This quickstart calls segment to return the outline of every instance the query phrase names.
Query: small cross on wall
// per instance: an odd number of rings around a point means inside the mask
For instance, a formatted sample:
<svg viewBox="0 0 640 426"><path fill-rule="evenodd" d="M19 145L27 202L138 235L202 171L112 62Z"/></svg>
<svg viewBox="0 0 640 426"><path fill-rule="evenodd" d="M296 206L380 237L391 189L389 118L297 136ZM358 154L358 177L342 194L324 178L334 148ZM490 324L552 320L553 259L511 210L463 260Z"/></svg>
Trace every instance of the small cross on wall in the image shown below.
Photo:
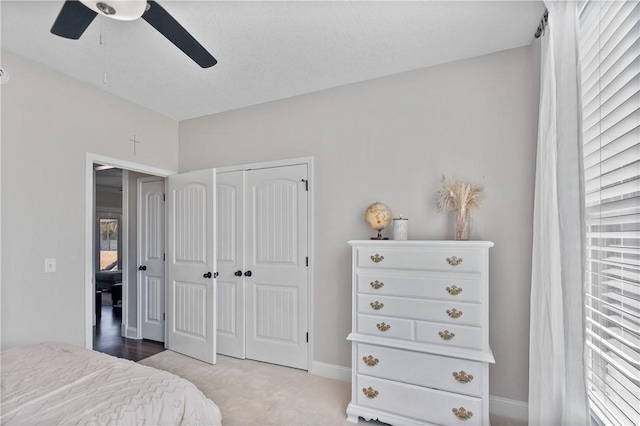
<svg viewBox="0 0 640 426"><path fill-rule="evenodd" d="M133 138L129 140L133 143L133 155L136 156L136 146L142 142L136 139L136 135L134 134Z"/></svg>

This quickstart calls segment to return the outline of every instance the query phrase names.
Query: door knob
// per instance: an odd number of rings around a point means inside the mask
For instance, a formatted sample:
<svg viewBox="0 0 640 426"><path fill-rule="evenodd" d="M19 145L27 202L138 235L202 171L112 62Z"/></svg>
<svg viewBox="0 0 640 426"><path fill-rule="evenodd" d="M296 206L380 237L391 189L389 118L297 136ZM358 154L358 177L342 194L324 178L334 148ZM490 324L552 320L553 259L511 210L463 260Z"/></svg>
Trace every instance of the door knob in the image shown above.
<svg viewBox="0 0 640 426"><path fill-rule="evenodd" d="M140 265L138 269L141 271L146 271L147 269L148 268L144 265Z"/></svg>
<svg viewBox="0 0 640 426"><path fill-rule="evenodd" d="M242 271L239 270L235 272L234 275L238 277L242 276Z"/></svg>
<svg viewBox="0 0 640 426"><path fill-rule="evenodd" d="M210 278L212 277L212 273L210 272L208 272L202 275L204 276L202 277L206 278Z"/></svg>
<svg viewBox="0 0 640 426"><path fill-rule="evenodd" d="M251 277L252 276L252 272L249 270L245 272L244 275L248 277Z"/></svg>

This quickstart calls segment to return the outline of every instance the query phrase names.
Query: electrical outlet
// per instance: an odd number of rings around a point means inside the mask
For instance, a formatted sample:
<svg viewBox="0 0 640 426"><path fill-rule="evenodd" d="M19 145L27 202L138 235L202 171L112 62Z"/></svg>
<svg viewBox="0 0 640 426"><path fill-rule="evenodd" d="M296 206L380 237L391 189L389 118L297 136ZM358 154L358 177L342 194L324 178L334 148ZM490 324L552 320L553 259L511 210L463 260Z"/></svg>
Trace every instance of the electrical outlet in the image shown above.
<svg viewBox="0 0 640 426"><path fill-rule="evenodd" d="M45 273L49 273L56 272L56 259L54 258L45 258L45 266L44 271Z"/></svg>

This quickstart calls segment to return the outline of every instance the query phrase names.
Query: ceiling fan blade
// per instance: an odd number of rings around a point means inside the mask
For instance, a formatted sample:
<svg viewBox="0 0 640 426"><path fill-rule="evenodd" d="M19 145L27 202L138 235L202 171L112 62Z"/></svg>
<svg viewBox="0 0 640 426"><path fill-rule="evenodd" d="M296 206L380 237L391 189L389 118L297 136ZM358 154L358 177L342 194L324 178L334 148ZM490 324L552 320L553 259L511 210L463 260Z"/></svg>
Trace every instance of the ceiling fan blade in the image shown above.
<svg viewBox="0 0 640 426"><path fill-rule="evenodd" d="M142 18L146 21L194 61L202 68L207 68L216 64L217 60L170 15L167 11L154 1L150 0L147 2L150 7L143 13Z"/></svg>
<svg viewBox="0 0 640 426"><path fill-rule="evenodd" d="M64 4L51 29L51 33L69 39L77 39L81 36L97 15L97 13L83 5L83 4L76 0L67 0Z"/></svg>

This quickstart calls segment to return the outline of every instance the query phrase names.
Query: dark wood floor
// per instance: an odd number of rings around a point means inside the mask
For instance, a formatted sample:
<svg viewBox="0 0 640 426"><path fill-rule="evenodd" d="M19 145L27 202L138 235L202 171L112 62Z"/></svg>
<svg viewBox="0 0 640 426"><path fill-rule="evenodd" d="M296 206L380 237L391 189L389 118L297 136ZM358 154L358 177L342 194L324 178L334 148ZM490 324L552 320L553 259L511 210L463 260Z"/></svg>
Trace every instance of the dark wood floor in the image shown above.
<svg viewBox="0 0 640 426"><path fill-rule="evenodd" d="M136 361L149 357L165 350L164 343L147 340L142 340L128 339L121 336L121 315L118 309L114 309L111 305L106 304L102 306L100 322L93 328L94 350L118 357Z"/></svg>

